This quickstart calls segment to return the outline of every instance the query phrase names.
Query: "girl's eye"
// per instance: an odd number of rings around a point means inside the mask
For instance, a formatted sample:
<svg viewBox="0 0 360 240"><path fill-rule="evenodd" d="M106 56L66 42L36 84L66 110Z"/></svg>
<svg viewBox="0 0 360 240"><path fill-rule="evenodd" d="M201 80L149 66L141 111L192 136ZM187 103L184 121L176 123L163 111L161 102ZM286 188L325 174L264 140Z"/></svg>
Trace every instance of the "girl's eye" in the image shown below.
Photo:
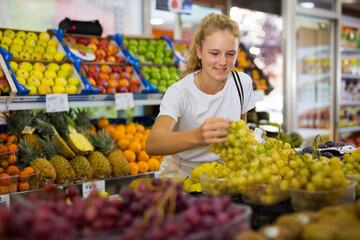
<svg viewBox="0 0 360 240"><path fill-rule="evenodd" d="M229 56L234 56L236 54L234 53L228 53Z"/></svg>
<svg viewBox="0 0 360 240"><path fill-rule="evenodd" d="M210 53L215 56L219 54L217 53Z"/></svg>

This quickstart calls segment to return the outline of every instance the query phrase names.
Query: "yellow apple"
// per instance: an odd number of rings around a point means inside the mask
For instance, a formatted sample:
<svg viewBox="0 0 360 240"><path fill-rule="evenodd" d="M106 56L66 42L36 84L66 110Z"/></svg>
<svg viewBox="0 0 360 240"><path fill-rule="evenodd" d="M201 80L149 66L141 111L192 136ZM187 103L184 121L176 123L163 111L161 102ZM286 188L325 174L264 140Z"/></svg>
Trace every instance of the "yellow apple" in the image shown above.
<svg viewBox="0 0 360 240"><path fill-rule="evenodd" d="M65 63L61 65L61 70L67 71L69 74L70 76L72 74L73 70L72 65L68 63Z"/></svg>
<svg viewBox="0 0 360 240"><path fill-rule="evenodd" d="M66 79L61 77L57 77L56 79L55 77L55 85L59 85L65 87L68 85L67 81Z"/></svg>
<svg viewBox="0 0 360 240"><path fill-rule="evenodd" d="M45 65L42 63L36 62L38 63L34 63L33 67L35 67L33 68L42 72L44 72L46 69Z"/></svg>
<svg viewBox="0 0 360 240"><path fill-rule="evenodd" d="M25 70L19 69L16 71L15 77L16 75L16 78L21 77L25 79L27 79L29 77L29 73Z"/></svg>
<svg viewBox="0 0 360 240"><path fill-rule="evenodd" d="M41 32L39 35L39 39L44 39L42 40L49 41L50 39L50 35L46 32Z"/></svg>
<svg viewBox="0 0 360 240"><path fill-rule="evenodd" d="M11 70L15 73L18 69L19 68L17 63L15 61L11 61L9 62Z"/></svg>
<svg viewBox="0 0 360 240"><path fill-rule="evenodd" d="M41 84L43 85L47 85L51 87L55 85L54 82L55 81L51 78L46 77L41 79Z"/></svg>
<svg viewBox="0 0 360 240"><path fill-rule="evenodd" d="M58 85L54 85L53 87L52 85L52 92L55 93L65 93L65 88L62 86Z"/></svg>
<svg viewBox="0 0 360 240"><path fill-rule="evenodd" d="M52 78L53 79L57 77L57 76L56 72L50 70L46 70L44 74L45 77Z"/></svg>
<svg viewBox="0 0 360 240"><path fill-rule="evenodd" d="M69 94L76 94L77 92L77 87L72 85L69 85L65 87L65 92Z"/></svg>
<svg viewBox="0 0 360 240"><path fill-rule="evenodd" d="M25 87L26 88L29 90L29 95L33 95L37 94L37 89L34 85L26 84Z"/></svg>
<svg viewBox="0 0 360 240"><path fill-rule="evenodd" d="M19 84L21 84L25 86L26 84L26 80L25 79L21 77L18 77L16 78Z"/></svg>
<svg viewBox="0 0 360 240"><path fill-rule="evenodd" d="M31 77L35 77L40 80L44 78L44 77L43 73L39 70L34 69L34 70L31 71L30 74Z"/></svg>
<svg viewBox="0 0 360 240"><path fill-rule="evenodd" d="M24 70L28 72L32 71L33 69L33 65L31 63L27 62L22 62L18 64L19 68L19 69Z"/></svg>
<svg viewBox="0 0 360 240"><path fill-rule="evenodd" d="M61 52L56 52L54 55L54 57L55 61L60 62L62 61L65 56L65 53Z"/></svg>
<svg viewBox="0 0 360 240"><path fill-rule="evenodd" d="M60 66L56 63L49 63L47 66L47 70L53 71L56 72L60 69Z"/></svg>
<svg viewBox="0 0 360 240"><path fill-rule="evenodd" d="M51 38L48 42L48 46L53 46L57 48L59 44L58 43L56 40L52 39Z"/></svg>
<svg viewBox="0 0 360 240"><path fill-rule="evenodd" d="M70 75L68 71L62 70L61 69L57 71L57 77L67 78L65 79L67 79L69 75Z"/></svg>
<svg viewBox="0 0 360 240"><path fill-rule="evenodd" d="M47 94L51 94L51 92L52 92L50 87L47 85L41 85L39 86L38 86L37 90L39 94L43 95Z"/></svg>
<svg viewBox="0 0 360 240"><path fill-rule="evenodd" d="M68 84L78 87L80 84L80 80L78 78L74 77L70 77L68 80Z"/></svg>
<svg viewBox="0 0 360 240"><path fill-rule="evenodd" d="M27 80L27 84L31 85L35 85L33 86L37 87L41 84L40 80L36 79L38 78L33 77L29 77Z"/></svg>

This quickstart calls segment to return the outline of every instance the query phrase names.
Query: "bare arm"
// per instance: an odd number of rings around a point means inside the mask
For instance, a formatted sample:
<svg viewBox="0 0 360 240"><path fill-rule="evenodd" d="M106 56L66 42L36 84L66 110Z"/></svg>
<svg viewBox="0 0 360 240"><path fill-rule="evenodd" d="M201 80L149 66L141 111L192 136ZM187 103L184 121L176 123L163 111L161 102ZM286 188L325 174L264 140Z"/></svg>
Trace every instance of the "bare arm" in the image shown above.
<svg viewBox="0 0 360 240"><path fill-rule="evenodd" d="M145 149L148 155L168 155L173 154L199 146L215 143L220 143L226 141L227 128L229 128L231 122L229 119L221 118L208 118L200 127L180 132L172 132L176 122L172 117L163 115L158 117L153 126L146 142Z"/></svg>
<svg viewBox="0 0 360 240"><path fill-rule="evenodd" d="M245 113L241 115L241 119L244 120L245 123L247 123L247 113Z"/></svg>

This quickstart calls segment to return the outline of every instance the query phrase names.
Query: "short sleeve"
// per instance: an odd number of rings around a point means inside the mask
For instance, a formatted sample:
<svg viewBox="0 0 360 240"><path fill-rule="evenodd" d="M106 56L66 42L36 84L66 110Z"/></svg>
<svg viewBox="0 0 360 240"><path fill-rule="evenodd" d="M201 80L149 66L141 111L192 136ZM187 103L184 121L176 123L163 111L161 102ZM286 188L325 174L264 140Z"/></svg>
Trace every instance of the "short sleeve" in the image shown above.
<svg viewBox="0 0 360 240"><path fill-rule="evenodd" d="M245 73L241 72L241 74L239 71L239 74L243 88L244 98L244 105L242 108L242 114L246 113L247 112L255 107L255 100L253 90L253 86L251 77Z"/></svg>
<svg viewBox="0 0 360 240"><path fill-rule="evenodd" d="M180 93L179 89L173 86L172 86L167 89L167 90L162 99L162 101L160 107L160 111L158 115L159 116L163 115L167 115L171 117L177 122L182 114L181 113L182 106L184 102L182 99L183 99L183 97Z"/></svg>

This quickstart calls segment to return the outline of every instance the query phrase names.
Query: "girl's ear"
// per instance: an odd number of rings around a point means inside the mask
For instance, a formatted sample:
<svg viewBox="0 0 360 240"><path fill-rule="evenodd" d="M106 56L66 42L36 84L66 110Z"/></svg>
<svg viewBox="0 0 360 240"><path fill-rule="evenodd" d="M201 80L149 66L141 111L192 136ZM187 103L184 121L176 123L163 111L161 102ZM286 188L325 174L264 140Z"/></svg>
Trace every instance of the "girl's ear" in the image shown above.
<svg viewBox="0 0 360 240"><path fill-rule="evenodd" d="M198 58L201 59L202 55L201 57L201 48L197 43L196 48L196 53Z"/></svg>

